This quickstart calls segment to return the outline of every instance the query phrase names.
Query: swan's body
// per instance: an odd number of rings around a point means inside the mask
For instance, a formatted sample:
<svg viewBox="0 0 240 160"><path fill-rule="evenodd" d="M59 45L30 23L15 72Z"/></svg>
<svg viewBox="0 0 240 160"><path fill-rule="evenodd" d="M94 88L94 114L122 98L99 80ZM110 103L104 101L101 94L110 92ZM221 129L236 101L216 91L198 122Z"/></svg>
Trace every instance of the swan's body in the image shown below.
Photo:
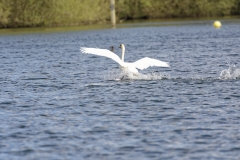
<svg viewBox="0 0 240 160"><path fill-rule="evenodd" d="M119 63L120 66L123 71L128 72L135 74L133 75L138 75L139 73L137 69L138 69L142 70L152 66L165 67L170 67L168 64L168 63L158 60L146 57L141 59L137 61L132 63L124 62L125 48L123 44L121 44L120 47L122 50L122 55L121 59L115 54L112 52L106 49L90 48L81 47L80 50L82 52L88 54L93 54L101 56L104 56L112 59L118 63Z"/></svg>

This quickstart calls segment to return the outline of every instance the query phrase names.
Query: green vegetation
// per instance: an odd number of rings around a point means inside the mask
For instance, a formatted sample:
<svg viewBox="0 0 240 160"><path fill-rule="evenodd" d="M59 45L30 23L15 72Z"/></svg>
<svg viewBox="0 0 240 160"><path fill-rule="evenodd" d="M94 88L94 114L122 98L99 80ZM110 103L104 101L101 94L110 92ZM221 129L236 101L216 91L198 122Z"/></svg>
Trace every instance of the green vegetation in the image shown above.
<svg viewBox="0 0 240 160"><path fill-rule="evenodd" d="M110 0L0 0L0 28L9 27L26 27L49 26L63 26L78 25L96 23L103 23L110 20ZM187 17L206 17L221 16L240 15L240 0L115 0L116 4L116 14L118 20L135 19L162 18Z"/></svg>
<svg viewBox="0 0 240 160"><path fill-rule="evenodd" d="M117 14L120 19L124 19L147 18L163 18L184 17L203 17L224 16L235 15L240 14L240 0L118 0L116 5L117 9Z"/></svg>
<svg viewBox="0 0 240 160"><path fill-rule="evenodd" d="M108 0L0 0L0 27L26 27L49 26L64 26L86 24L102 22L108 20L109 14L109 4Z"/></svg>

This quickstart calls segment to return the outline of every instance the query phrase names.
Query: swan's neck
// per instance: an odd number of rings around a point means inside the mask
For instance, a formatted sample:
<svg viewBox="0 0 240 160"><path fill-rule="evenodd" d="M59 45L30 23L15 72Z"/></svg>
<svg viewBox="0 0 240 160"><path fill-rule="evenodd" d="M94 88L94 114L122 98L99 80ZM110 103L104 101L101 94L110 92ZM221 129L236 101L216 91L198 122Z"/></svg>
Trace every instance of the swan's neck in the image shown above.
<svg viewBox="0 0 240 160"><path fill-rule="evenodd" d="M125 48L123 45L122 47L122 58L121 58L124 63L124 61Z"/></svg>

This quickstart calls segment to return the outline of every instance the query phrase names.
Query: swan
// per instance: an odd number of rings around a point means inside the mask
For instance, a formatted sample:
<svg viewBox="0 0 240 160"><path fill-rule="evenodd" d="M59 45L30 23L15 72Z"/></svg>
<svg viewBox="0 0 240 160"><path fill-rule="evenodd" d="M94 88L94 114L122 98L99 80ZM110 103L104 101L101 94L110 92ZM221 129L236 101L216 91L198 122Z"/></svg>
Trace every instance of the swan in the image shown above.
<svg viewBox="0 0 240 160"><path fill-rule="evenodd" d="M139 74L138 69L142 70L152 66L165 67L170 67L168 63L156 59L148 58L150 57L145 57L137 61L132 63L126 62L124 62L125 48L124 44L120 44L120 49L121 47L122 51L121 59L115 54L111 51L106 49L92 48L81 47L80 50L83 53L88 54L92 54L100 56L104 56L112 59L117 62L122 70L128 73L132 73L132 74L137 76Z"/></svg>

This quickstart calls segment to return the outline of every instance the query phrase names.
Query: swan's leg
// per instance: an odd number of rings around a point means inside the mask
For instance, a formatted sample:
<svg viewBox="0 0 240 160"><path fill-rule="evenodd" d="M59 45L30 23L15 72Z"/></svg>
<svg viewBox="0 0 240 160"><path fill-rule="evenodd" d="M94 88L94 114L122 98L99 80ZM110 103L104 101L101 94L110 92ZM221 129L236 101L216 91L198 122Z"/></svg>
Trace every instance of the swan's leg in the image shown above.
<svg viewBox="0 0 240 160"><path fill-rule="evenodd" d="M121 79L122 81L124 79L124 75Z"/></svg>

